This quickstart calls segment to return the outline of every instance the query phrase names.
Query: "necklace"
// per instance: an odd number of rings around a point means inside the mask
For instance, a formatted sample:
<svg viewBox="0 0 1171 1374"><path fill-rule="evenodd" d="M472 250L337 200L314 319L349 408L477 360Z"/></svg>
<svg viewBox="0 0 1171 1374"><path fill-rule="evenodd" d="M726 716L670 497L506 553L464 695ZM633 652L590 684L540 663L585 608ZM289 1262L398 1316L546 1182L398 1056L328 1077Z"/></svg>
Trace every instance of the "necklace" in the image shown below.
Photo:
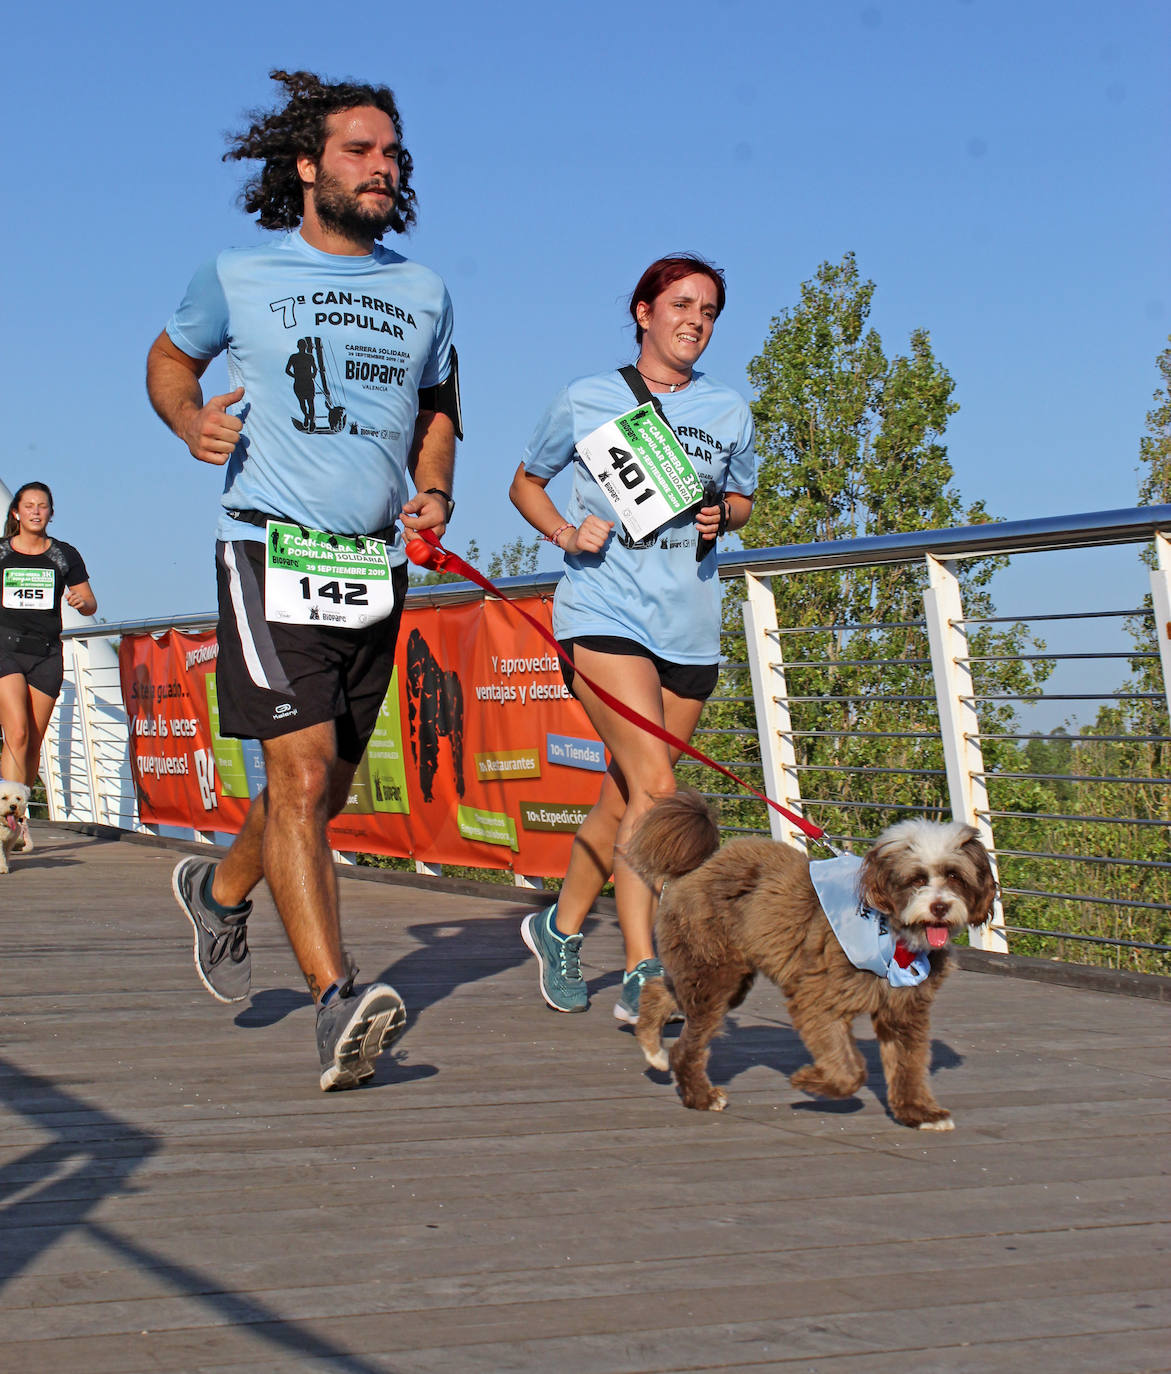
<svg viewBox="0 0 1171 1374"><path fill-rule="evenodd" d="M689 386L693 378L689 376L685 382L680 382L670 383L656 379L643 372L636 364L636 369L644 379L657 385L668 387L670 392L674 393L677 389Z"/></svg>

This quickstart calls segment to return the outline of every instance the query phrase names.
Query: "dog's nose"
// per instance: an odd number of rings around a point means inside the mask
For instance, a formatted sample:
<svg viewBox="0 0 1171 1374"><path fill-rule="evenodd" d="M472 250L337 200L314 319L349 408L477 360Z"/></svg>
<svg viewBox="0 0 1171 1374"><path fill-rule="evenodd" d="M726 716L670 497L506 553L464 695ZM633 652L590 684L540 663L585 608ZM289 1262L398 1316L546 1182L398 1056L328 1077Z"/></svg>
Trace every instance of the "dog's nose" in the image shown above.
<svg viewBox="0 0 1171 1374"><path fill-rule="evenodd" d="M949 908L949 903L937 897L930 905L930 913L937 918L942 919L948 914Z"/></svg>

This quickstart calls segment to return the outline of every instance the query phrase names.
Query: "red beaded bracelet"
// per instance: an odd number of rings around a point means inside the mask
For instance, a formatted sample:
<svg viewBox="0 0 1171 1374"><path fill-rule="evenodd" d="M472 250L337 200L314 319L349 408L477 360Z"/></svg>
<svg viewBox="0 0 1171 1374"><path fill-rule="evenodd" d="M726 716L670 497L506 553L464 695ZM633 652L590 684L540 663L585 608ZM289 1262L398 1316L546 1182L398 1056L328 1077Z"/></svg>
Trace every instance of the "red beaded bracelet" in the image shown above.
<svg viewBox="0 0 1171 1374"><path fill-rule="evenodd" d="M566 531L575 528L571 523L565 523L556 529L552 535L545 536L546 540L560 548L558 541L560 535Z"/></svg>

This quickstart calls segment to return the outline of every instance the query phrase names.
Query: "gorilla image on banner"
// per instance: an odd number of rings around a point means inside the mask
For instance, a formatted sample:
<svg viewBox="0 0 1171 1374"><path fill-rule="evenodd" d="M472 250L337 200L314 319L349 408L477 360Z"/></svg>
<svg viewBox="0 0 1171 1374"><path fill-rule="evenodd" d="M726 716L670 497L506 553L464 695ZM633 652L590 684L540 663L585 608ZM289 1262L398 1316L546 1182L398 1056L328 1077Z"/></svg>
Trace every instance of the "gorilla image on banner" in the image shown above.
<svg viewBox="0 0 1171 1374"><path fill-rule="evenodd" d="M433 782L438 768L440 739L445 737L449 740L456 790L461 799L465 793L463 762L464 709L462 688L456 671L443 669L419 630L415 627L409 635L406 653L407 698L411 749L417 767L422 795L426 802L433 801Z"/></svg>

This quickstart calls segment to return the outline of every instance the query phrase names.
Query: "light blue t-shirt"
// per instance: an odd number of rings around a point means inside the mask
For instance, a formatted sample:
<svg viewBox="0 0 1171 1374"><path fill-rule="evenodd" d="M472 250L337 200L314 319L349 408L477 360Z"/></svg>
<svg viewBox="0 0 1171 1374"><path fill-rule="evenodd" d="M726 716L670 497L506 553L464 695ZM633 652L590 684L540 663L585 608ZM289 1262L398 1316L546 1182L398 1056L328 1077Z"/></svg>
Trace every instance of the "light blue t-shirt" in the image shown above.
<svg viewBox="0 0 1171 1374"><path fill-rule="evenodd" d="M218 539L264 539L258 527L230 518L228 510L252 509L284 516L306 526L346 534L372 533L392 524L408 497L407 466L418 410L418 389L443 382L451 370L452 304L439 275L376 243L371 256L353 257L323 253L293 232L260 247L227 250L198 270L165 332L188 356L207 360L226 349L230 390L243 385L246 396L231 410L245 421L238 444L227 465ZM406 561L400 537L389 553L392 565Z"/></svg>
<svg viewBox="0 0 1171 1374"><path fill-rule="evenodd" d="M547 480L573 462L573 488L565 515L576 527L591 513L616 525L600 554L567 556L554 601L554 631L561 639L600 634L632 639L668 661L687 664L714 664L720 656L720 601L715 549L697 564L695 508L674 518L651 537L649 548L631 547L612 506L574 449L575 443L609 420L634 408L638 403L623 378L615 371L574 380L559 394L539 424L524 453L523 464L527 473ZM751 496L755 490L754 428L748 405L737 393L697 371L684 391L657 394L664 412L702 481L714 479L719 489Z"/></svg>

